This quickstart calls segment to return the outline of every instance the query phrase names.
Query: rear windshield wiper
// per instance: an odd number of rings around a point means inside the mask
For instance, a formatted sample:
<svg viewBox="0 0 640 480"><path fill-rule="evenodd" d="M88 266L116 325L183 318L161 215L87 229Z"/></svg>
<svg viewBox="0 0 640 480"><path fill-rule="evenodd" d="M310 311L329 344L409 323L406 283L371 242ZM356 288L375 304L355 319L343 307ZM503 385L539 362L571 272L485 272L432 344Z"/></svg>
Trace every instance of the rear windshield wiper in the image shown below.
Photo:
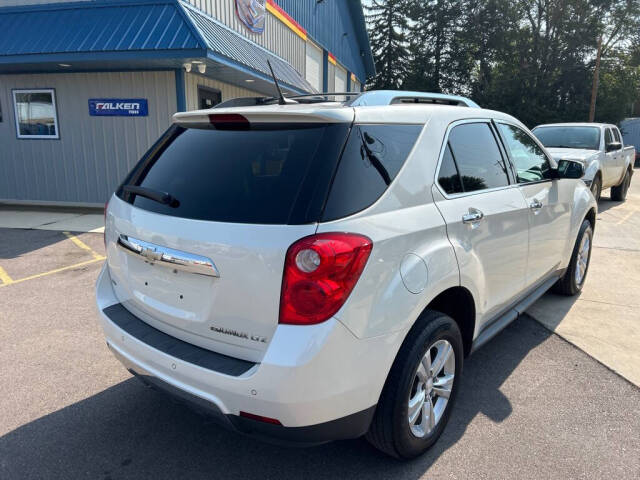
<svg viewBox="0 0 640 480"><path fill-rule="evenodd" d="M135 195L141 196L162 204L167 205L173 208L177 208L181 203L173 196L166 192L159 191L137 186L129 185L125 185L121 188L126 192Z"/></svg>

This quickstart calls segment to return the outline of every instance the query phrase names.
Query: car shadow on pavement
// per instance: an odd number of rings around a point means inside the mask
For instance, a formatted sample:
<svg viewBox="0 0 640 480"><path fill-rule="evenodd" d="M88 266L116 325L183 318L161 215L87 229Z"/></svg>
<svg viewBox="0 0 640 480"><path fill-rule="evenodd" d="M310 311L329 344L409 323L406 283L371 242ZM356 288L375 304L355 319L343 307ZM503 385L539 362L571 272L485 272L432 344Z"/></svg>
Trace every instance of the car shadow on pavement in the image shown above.
<svg viewBox="0 0 640 480"><path fill-rule="evenodd" d="M332 478L420 478L440 456L459 441L476 416L483 415L498 423L504 421L512 412L511 402L501 391L501 386L530 351L547 339L550 333L528 317L515 322L491 342L467 359L459 396L449 424L439 442L424 456L408 462L400 462L378 453L364 440L342 441L305 449L285 448L259 442L225 430L181 405L176 405L163 395L145 387L136 379L129 379L90 397L24 425L0 437L0 478L9 479L46 478L50 479L91 478L106 480L125 478L148 479L261 478L295 479Z"/></svg>
<svg viewBox="0 0 640 480"><path fill-rule="evenodd" d="M571 311L574 305L582 295L582 291L573 296L565 296L548 291L527 310L530 315L549 330L554 331Z"/></svg>
<svg viewBox="0 0 640 480"><path fill-rule="evenodd" d="M12 259L36 250L56 244L63 241L68 239L61 231L41 230L15 229L10 229L0 228L0 259Z"/></svg>
<svg viewBox="0 0 640 480"><path fill-rule="evenodd" d="M607 194L602 196L598 202L598 214L601 214L613 208L618 207L625 204L622 202L615 201L610 199L608 192ZM596 223L596 229L597 227L597 221Z"/></svg>

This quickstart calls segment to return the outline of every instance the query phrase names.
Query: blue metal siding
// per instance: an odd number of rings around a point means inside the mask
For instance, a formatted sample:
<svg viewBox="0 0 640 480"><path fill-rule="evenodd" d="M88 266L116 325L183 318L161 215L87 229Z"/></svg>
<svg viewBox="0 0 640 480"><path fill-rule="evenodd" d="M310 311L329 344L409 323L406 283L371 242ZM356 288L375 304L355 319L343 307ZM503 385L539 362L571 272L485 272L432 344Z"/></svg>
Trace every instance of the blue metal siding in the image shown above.
<svg viewBox="0 0 640 480"><path fill-rule="evenodd" d="M133 0L128 2L120 1L83 2L63 5L37 6L0 9L0 30L10 33L0 37L0 65L13 68L17 65L60 62L73 64L77 68L80 61L99 62L102 67L107 60L132 61L131 68L140 67L147 69L153 65L148 61L153 58L167 58L165 62L158 61L153 63L154 68L177 68L181 58L209 58L220 68L216 73L222 80L239 72L260 78L264 82L272 82L266 60L269 59L279 80L296 92L313 92L313 88L289 63L202 12L179 0Z"/></svg>
<svg viewBox="0 0 640 480"><path fill-rule="evenodd" d="M15 55L90 52L162 50L178 50L206 48L188 25L176 3L159 1L152 4L110 4L101 3L99 7L92 5L71 3L65 8L58 8L53 11L40 8L29 11L22 9L9 9L0 12L0 31L5 32L0 38L0 56Z"/></svg>
<svg viewBox="0 0 640 480"><path fill-rule="evenodd" d="M305 92L314 92L315 90L288 62L247 39L243 36L221 23L193 8L183 3L185 11L202 36L210 50L228 59L243 65L267 78L270 78L270 72L267 62L269 60L278 79L295 88ZM214 54L213 58L218 61L222 59Z"/></svg>
<svg viewBox="0 0 640 480"><path fill-rule="evenodd" d="M276 0L274 1L307 30L311 38L320 45L335 55L338 60L362 82L375 73L364 20L361 15L354 15L362 9L359 0L326 0L320 3L315 0Z"/></svg>

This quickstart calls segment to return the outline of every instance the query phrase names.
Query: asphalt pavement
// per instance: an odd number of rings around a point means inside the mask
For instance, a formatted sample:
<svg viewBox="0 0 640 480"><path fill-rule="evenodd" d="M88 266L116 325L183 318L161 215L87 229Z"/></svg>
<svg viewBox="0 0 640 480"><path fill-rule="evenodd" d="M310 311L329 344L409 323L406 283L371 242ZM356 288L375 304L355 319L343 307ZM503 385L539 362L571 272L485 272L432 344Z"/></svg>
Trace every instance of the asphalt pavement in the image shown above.
<svg viewBox="0 0 640 480"><path fill-rule="evenodd" d="M640 479L640 389L528 317L521 318L465 362L461 391L450 422L438 444L424 457L405 463L382 456L363 440L343 441L307 449L280 448L229 432L133 379L108 351L95 317L93 287L104 255L101 235L88 233L75 235L41 230L0 229L0 325L0 479L187 479L390 478L398 479L443 478L625 478Z"/></svg>

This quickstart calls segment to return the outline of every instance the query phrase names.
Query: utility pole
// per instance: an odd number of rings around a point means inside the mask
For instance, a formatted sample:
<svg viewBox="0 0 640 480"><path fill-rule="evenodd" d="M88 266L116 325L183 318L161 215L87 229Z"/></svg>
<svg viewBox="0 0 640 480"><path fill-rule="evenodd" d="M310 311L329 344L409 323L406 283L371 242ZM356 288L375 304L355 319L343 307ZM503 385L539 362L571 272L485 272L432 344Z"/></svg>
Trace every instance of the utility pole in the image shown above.
<svg viewBox="0 0 640 480"><path fill-rule="evenodd" d="M599 83L600 64L601 60L602 46L602 36L600 36L598 40L598 44L596 60L593 81L591 96L590 108L589 115L589 122L593 122L595 118L595 110L596 104L597 94Z"/></svg>

